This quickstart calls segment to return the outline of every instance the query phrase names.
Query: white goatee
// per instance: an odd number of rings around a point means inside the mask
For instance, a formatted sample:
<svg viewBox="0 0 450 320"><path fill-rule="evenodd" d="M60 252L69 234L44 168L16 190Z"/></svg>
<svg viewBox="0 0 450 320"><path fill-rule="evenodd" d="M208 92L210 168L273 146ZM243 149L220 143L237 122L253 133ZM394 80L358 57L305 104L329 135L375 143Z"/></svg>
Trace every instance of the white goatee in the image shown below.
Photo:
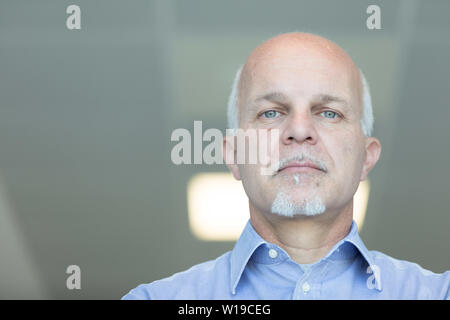
<svg viewBox="0 0 450 320"><path fill-rule="evenodd" d="M271 213L286 217L293 217L297 215L312 216L319 215L326 211L326 207L321 198L317 196L311 199L304 199L299 203L292 201L291 197L280 191L277 195L275 199L272 204Z"/></svg>

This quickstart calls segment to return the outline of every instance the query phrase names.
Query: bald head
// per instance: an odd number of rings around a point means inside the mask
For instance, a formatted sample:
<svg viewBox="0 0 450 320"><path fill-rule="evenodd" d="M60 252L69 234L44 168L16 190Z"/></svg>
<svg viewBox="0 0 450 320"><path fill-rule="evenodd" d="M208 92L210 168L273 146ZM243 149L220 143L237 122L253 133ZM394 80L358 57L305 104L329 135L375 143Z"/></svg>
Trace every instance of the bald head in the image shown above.
<svg viewBox="0 0 450 320"><path fill-rule="evenodd" d="M287 58L292 55L298 57L300 59L305 59L309 54L313 54L318 58L323 58L331 60L337 63L342 63L351 69L356 70L356 67L351 59L339 46L327 39L317 35L306 33L294 32L296 33L285 33L272 38L264 42L252 51L245 64L246 70L252 70L247 68L255 67L255 65L262 61L271 57L279 58L283 57Z"/></svg>
<svg viewBox="0 0 450 320"><path fill-rule="evenodd" d="M229 100L228 111L229 128L238 128L240 111L247 105L256 87L267 86L277 86L272 76L281 70L292 70L303 71L308 81L302 84L302 88L298 88L300 93L307 86L312 90L317 90L321 88L313 88L314 85L323 86L331 90L339 88L341 95L345 96L350 104L358 110L360 118L362 130L367 137L372 133L373 119L369 90L365 78L349 56L336 44L320 36L306 33L294 32L279 35L266 41L251 52L244 65L237 72ZM283 80L289 81L283 72ZM294 71L291 76L299 76Z"/></svg>

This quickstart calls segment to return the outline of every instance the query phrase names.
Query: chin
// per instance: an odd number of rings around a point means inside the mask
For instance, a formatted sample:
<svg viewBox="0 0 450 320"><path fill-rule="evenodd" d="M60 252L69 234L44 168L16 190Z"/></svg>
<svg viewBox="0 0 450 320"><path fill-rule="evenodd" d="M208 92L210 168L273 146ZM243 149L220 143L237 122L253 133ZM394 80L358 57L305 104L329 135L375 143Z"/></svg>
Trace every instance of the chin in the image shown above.
<svg viewBox="0 0 450 320"><path fill-rule="evenodd" d="M321 214L326 211L326 207L321 197L319 196L310 197L302 200L300 199L295 199L287 193L281 191L277 193L271 207L271 212L274 214L285 217L306 216L316 216Z"/></svg>

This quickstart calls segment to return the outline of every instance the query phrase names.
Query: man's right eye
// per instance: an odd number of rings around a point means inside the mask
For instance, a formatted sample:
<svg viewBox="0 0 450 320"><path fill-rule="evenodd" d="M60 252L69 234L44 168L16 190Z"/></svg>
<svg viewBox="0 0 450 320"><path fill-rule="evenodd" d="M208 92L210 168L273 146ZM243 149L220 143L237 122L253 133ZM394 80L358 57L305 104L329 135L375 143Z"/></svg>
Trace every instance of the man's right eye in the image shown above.
<svg viewBox="0 0 450 320"><path fill-rule="evenodd" d="M277 116L278 116L279 112L274 110L269 110L262 113L262 116L269 119L274 118Z"/></svg>

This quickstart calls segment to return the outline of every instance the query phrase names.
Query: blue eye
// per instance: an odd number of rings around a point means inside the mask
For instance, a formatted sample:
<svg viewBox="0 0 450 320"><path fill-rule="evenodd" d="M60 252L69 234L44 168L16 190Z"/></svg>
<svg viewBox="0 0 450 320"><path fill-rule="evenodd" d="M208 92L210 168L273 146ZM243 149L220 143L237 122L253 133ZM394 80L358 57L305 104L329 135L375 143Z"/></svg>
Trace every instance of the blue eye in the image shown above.
<svg viewBox="0 0 450 320"><path fill-rule="evenodd" d="M265 112L262 114L265 118L271 119L269 118L275 118L279 113L279 112L274 110L270 110Z"/></svg>
<svg viewBox="0 0 450 320"><path fill-rule="evenodd" d="M334 119L339 116L336 112L332 111L325 111L320 114L325 114L326 119L327 118Z"/></svg>

